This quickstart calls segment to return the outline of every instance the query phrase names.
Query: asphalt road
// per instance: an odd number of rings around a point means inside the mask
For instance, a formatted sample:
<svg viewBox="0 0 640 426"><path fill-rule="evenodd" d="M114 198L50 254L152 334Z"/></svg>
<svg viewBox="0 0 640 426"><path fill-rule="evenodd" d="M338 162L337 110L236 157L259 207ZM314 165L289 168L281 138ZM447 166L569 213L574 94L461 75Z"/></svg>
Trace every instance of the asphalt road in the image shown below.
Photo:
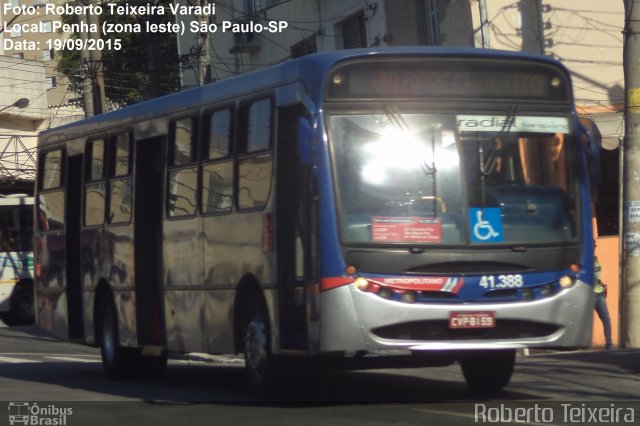
<svg viewBox="0 0 640 426"><path fill-rule="evenodd" d="M53 339L35 327L3 327L0 331L0 424L10 424L9 415L28 408L40 424L56 422L68 425L116 425L269 424L314 425L363 424L378 425L407 424L452 425L496 422L491 420L515 420L508 415L529 414L520 424L596 424L588 416L617 413L619 421L606 424L629 424L621 415L634 415L633 424L640 420L640 350L588 351L519 355L515 372L510 385L499 394L479 394L468 389L457 365L436 368L368 371L315 374L297 373L283 379L277 389L267 394L256 394L245 386L241 360L231 357L216 357L205 362L199 358L171 360L166 375L157 381L111 381L104 376L98 350Z"/></svg>

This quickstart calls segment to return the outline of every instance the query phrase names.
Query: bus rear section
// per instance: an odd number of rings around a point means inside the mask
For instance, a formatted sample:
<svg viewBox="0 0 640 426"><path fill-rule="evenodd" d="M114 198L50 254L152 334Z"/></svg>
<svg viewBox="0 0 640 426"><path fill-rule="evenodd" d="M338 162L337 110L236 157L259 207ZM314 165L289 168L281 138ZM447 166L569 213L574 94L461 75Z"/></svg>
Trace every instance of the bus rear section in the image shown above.
<svg viewBox="0 0 640 426"><path fill-rule="evenodd" d="M33 294L33 252L32 248L33 232L33 197L25 195L12 195L0 196L0 254L0 318L9 325L19 325L32 323L34 319Z"/></svg>
<svg viewBox="0 0 640 426"><path fill-rule="evenodd" d="M586 159L580 129L574 119L569 78L560 66L518 58L418 58L356 59L334 68L327 78L324 123L330 150L324 161L328 172L322 177L333 181L320 192L321 222L333 224L336 232L321 232L322 278L319 283L321 352L366 351L372 354L393 350L413 355L447 355L461 362L466 379L475 388L500 388L509 382L516 348L586 348L590 343L593 299L591 230Z"/></svg>

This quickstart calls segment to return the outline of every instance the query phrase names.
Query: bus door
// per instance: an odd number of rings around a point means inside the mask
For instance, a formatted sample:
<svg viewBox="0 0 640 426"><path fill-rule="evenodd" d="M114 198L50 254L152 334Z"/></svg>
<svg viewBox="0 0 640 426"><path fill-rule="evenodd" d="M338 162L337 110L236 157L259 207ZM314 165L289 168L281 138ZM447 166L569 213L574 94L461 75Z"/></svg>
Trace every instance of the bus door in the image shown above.
<svg viewBox="0 0 640 426"><path fill-rule="evenodd" d="M297 123L303 112L301 107L279 108L278 122L276 209L276 240L280 319L281 349L304 350L308 349L308 334L306 285L314 281L313 254L315 243L314 209L310 167L300 165L297 140L297 127L291 123Z"/></svg>
<svg viewBox="0 0 640 426"><path fill-rule="evenodd" d="M83 155L68 156L67 169L67 178L65 219L66 225L66 284L69 340L84 339L84 327L82 301L80 242L81 218L82 218L81 195L83 193L82 182Z"/></svg>
<svg viewBox="0 0 640 426"><path fill-rule="evenodd" d="M161 279L162 275L162 238L163 198L163 172L165 137L155 137L136 141L135 149L134 190L134 254L136 313L138 341L140 345L165 345Z"/></svg>

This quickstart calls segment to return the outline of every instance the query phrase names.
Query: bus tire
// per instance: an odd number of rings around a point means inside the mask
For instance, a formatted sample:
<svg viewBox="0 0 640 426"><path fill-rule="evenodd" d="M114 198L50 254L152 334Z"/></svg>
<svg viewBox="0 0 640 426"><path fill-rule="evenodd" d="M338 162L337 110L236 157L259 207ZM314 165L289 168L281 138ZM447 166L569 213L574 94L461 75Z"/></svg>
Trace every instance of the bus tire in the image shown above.
<svg viewBox="0 0 640 426"><path fill-rule="evenodd" d="M134 370L136 364L132 349L122 347L119 343L118 321L116 308L113 300L110 296L104 298L101 307L100 321L101 329L101 354L103 366L108 377L115 380L128 378L132 377Z"/></svg>
<svg viewBox="0 0 640 426"><path fill-rule="evenodd" d="M258 309L244 329L244 351L245 368L249 384L255 389L263 389L269 387L273 382L275 374L275 363L271 352L268 326L265 315Z"/></svg>
<svg viewBox="0 0 640 426"><path fill-rule="evenodd" d="M460 360L461 367L465 380L471 389L481 391L498 391L505 387L510 381L513 371L515 363L515 350L489 350L471 355Z"/></svg>

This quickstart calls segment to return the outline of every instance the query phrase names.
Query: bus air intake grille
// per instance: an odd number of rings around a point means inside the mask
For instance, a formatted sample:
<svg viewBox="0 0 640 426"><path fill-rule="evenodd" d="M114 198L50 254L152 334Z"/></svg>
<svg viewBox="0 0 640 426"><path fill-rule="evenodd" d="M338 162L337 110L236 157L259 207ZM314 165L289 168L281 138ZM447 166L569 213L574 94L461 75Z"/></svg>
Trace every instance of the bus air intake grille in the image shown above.
<svg viewBox="0 0 640 426"><path fill-rule="evenodd" d="M447 320L438 320L420 321L396 324L373 329L372 333L381 338L393 340L438 341L457 341L482 339L486 340L536 338L548 336L556 332L560 327L556 325L532 321L497 319L495 328L465 329L449 329Z"/></svg>

